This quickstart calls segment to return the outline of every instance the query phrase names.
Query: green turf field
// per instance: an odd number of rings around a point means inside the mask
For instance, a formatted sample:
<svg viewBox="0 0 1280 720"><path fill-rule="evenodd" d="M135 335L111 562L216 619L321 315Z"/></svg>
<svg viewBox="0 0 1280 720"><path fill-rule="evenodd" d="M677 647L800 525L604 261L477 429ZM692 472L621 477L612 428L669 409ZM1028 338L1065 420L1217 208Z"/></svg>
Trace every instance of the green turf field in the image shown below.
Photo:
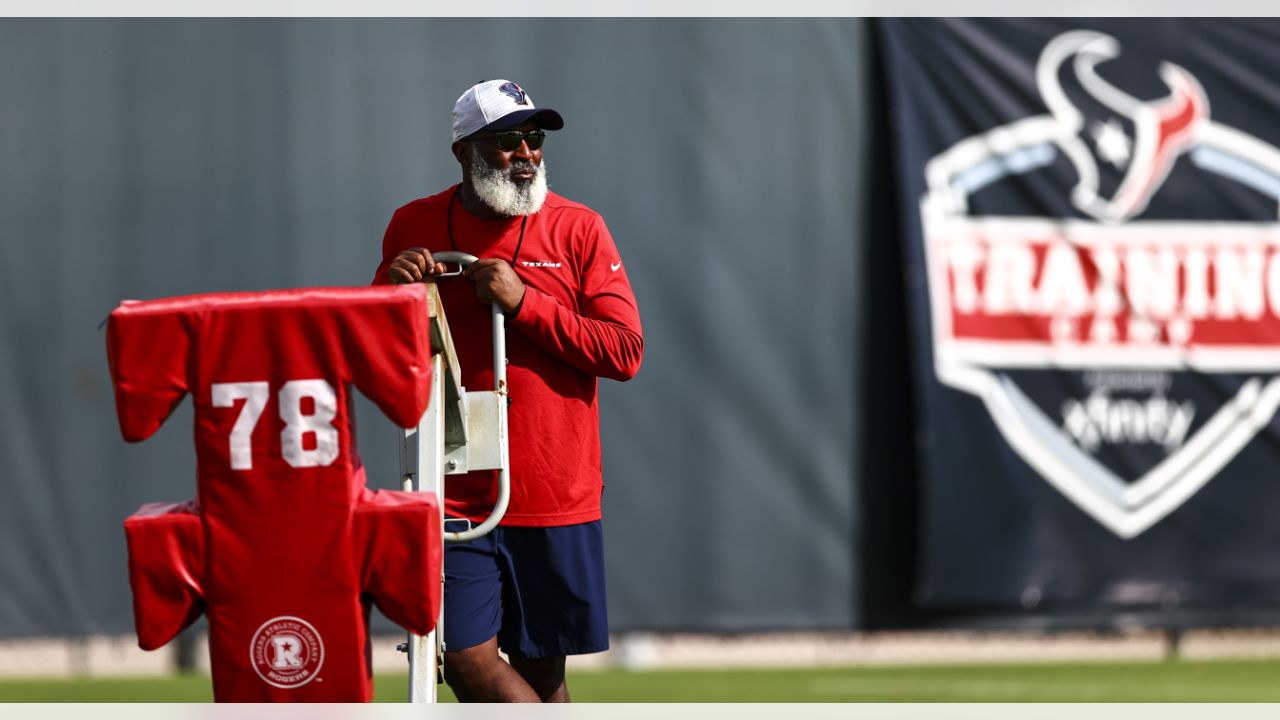
<svg viewBox="0 0 1280 720"><path fill-rule="evenodd" d="M587 702L1131 702L1280 702L1280 661L1237 661L1225 662L1106 663L1035 665L987 665L757 670L660 671L605 671L572 673L569 684L575 701ZM0 680L0 702L208 702L212 696L206 676L184 676L164 679ZM398 702L404 697L408 683L405 675L378 676L376 684L379 701ZM443 688L442 699L453 699Z"/></svg>

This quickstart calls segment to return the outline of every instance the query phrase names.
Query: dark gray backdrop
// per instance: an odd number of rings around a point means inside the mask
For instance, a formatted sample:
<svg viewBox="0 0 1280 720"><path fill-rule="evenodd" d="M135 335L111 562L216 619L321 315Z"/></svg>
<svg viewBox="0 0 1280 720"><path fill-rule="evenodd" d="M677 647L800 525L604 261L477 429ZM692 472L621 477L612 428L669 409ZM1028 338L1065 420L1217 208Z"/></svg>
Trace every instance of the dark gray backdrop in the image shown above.
<svg viewBox="0 0 1280 720"><path fill-rule="evenodd" d="M143 502L190 497L194 491L190 411L185 404L152 440L126 447L116 429L100 323L119 300L214 291L367 283L377 262L382 231L394 208L457 181L457 167L448 151L451 102L473 81L507 76L565 116L568 127L548 141L546 156L553 188L602 212L622 251L640 303L646 338L645 363L634 382L602 384L609 584L614 628L736 630L856 627L861 621L856 483L862 463L861 362L854 346L869 309L855 283L869 239L862 225L869 101L866 27L858 20L0 20L0 473L0 636L132 631L121 520ZM360 444L374 486L393 486L396 470L394 429L363 399L358 409Z"/></svg>

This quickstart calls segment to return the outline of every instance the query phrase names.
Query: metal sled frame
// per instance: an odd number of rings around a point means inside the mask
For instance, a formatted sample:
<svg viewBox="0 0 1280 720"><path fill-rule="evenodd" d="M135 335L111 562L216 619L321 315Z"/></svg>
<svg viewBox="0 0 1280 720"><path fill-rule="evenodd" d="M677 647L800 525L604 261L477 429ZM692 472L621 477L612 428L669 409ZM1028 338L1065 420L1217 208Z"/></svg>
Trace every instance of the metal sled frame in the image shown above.
<svg viewBox="0 0 1280 720"><path fill-rule="evenodd" d="M500 522L507 508L510 492L507 420L506 354L504 316L497 304L492 305L494 390L469 392L462 386L460 369L436 284L427 284L433 374L429 405L417 427L405 430L400 442L400 459L403 490L434 492L440 501L444 543L462 543L482 537ZM498 499L492 512L481 525L449 533L449 526L459 523L469 526L469 521L455 519L444 525L444 475L461 474L477 470L499 470ZM434 703L437 699L437 686L442 678L444 603L434 630L426 636L410 635L403 649L407 650L410 668L409 703ZM473 256L457 252L435 253L435 261L460 267L436 279L461 275L461 269L477 259ZM443 570L439 581L443 592Z"/></svg>

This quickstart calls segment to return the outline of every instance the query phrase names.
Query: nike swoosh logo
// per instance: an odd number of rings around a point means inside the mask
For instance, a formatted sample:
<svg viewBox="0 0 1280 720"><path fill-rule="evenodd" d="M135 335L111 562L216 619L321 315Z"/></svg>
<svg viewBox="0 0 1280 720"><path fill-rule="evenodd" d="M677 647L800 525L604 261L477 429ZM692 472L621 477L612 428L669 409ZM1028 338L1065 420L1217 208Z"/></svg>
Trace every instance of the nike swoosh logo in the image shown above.
<svg viewBox="0 0 1280 720"><path fill-rule="evenodd" d="M621 262L617 262L610 265L610 269L615 272L620 268L622 264Z"/></svg>

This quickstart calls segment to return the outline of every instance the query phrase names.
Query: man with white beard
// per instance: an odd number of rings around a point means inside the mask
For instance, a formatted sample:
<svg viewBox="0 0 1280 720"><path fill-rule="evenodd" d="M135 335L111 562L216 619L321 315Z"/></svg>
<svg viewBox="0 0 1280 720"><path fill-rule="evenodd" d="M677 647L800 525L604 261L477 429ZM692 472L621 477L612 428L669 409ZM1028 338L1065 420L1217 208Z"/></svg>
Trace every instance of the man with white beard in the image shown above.
<svg viewBox="0 0 1280 720"><path fill-rule="evenodd" d="M563 128L562 116L548 108L536 108L526 92L512 81L492 80L470 87L453 106L453 152L462 169L462 183L397 209L387 229L374 283L432 282L446 267L433 259L432 251L457 250L480 258L463 273L469 281L440 282L439 290L447 311L466 388L492 387L489 303L496 303L507 316L511 499L503 521L490 534L472 543L447 546L445 558L444 678L461 701L568 702L564 656L604 651L608 646L601 517L602 484L597 386L599 376L625 382L637 373L644 348L637 306L614 241L598 213L548 190L542 149L546 131ZM482 522L496 502L496 473L487 471L449 477L446 514Z"/></svg>

